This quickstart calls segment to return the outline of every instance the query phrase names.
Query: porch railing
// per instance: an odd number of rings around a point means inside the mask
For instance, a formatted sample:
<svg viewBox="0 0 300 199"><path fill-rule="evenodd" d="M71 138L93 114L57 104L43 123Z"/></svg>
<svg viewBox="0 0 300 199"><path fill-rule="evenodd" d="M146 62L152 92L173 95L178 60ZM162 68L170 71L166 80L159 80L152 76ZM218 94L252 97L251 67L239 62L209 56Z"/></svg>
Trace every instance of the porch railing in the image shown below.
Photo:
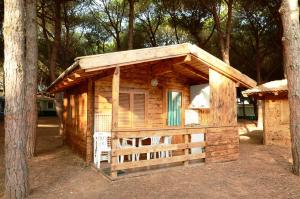
<svg viewBox="0 0 300 199"><path fill-rule="evenodd" d="M117 177L117 171L145 167L159 165L163 165L167 164L183 162L187 166L191 160L199 160L205 158L205 152L192 154L191 151L192 148L200 148L200 147L204 149L206 144L204 140L203 142L192 142L190 138L192 134L206 134L206 128L164 128L160 129L156 129L124 130L112 130L112 154L111 174L112 178ZM183 136L183 142L175 144L163 144L126 148L118 148L118 143L120 139L125 138L141 138L155 136L177 136L179 135ZM177 151L182 150L181 154L174 156L147 160L143 160L123 162L117 162L119 156L138 154L144 154L154 152Z"/></svg>

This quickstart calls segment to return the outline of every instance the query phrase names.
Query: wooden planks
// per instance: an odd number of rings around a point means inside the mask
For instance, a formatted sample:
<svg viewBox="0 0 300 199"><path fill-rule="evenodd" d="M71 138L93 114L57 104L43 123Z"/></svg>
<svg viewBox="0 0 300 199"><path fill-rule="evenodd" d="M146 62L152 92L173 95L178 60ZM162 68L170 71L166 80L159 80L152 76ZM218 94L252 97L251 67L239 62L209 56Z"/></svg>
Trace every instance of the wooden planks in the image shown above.
<svg viewBox="0 0 300 199"><path fill-rule="evenodd" d="M210 118L209 120L211 125L216 126L233 126L237 125L237 118L236 95L236 91L235 82L219 73L211 69L209 71L209 76L210 82L209 80L210 92Z"/></svg>
<svg viewBox="0 0 300 199"><path fill-rule="evenodd" d="M184 162L184 165L188 165L190 160L202 159L206 157L204 153L190 154L190 148L202 148L206 147L206 142L191 142L190 138L190 134L197 133L206 133L206 128L177 128L179 127L166 129L168 128L156 129L149 129L132 131L128 130L118 131L116 128L112 133L112 139L116 141L123 138L136 138L154 136L170 136L168 135L177 136L184 136L184 140L183 143L169 144L162 144L146 146L139 147L125 148L112 148L112 158L117 158L118 156L136 154L142 154L154 152L173 151L180 153L171 157L168 157L156 159L145 160L130 162L119 163L115 162L111 164L111 176L117 177L116 172L119 170L131 169L136 168L150 166ZM182 155L182 150L184 152Z"/></svg>
<svg viewBox="0 0 300 199"><path fill-rule="evenodd" d="M87 56L75 58L77 59L82 69L92 69L97 68L101 69L110 67L126 65L153 61L176 57L186 56L189 52L188 48L188 44L180 44L178 45L174 45L159 47L150 48L125 51L109 53L92 56Z"/></svg>
<svg viewBox="0 0 300 199"><path fill-rule="evenodd" d="M264 126L264 133L263 137L265 146L266 145L291 146L290 130L289 115L290 112L289 105L287 97L284 99L266 99L262 102L264 102L263 110L264 118L263 116L264 122L263 120Z"/></svg>
<svg viewBox="0 0 300 199"><path fill-rule="evenodd" d="M94 98L95 100L94 93L94 83L92 80L88 80L87 99L87 128L86 143L87 141L86 147L87 145L86 154L86 161L88 164L92 162L93 160L93 143L94 125Z"/></svg>
<svg viewBox="0 0 300 199"><path fill-rule="evenodd" d="M137 125L131 125L125 122L128 125L120 125L127 128L132 127L139 128L144 127L155 128L159 128L163 127L166 123L166 99L162 99L165 97L167 90L181 90L183 95L183 109L188 109L190 102L190 93L189 88L188 79L179 75L175 73L167 73L158 77L157 78L159 86L151 86L152 72L150 66L144 65L146 66L129 67L120 67L120 93L124 92L133 93L133 98L136 98L135 94L145 94L145 119L144 125L141 120L133 123ZM107 115L111 114L112 108L112 76L108 76L95 81L95 113L99 113ZM134 103L132 108L135 109Z"/></svg>
<svg viewBox="0 0 300 199"><path fill-rule="evenodd" d="M183 162L192 160L205 158L205 153L198 153L200 154L195 154L185 155L175 156L166 158L156 159L144 160L132 162L126 162L118 164L113 164L111 165L111 169L112 171L123 170L127 169L138 168L148 166L152 166L166 164L174 163L179 162Z"/></svg>
<svg viewBox="0 0 300 199"><path fill-rule="evenodd" d="M119 101L119 96L120 78L120 68L118 67L116 67L113 75L112 84L112 130L118 128L118 119ZM112 138L112 150L116 149L118 144L118 140L114 138ZM112 164L116 164L117 162L117 158L116 156L112 156L111 162ZM117 175L117 173L115 172L111 172L111 176L114 177L118 176Z"/></svg>
<svg viewBox="0 0 300 199"><path fill-rule="evenodd" d="M112 129L116 129L118 126L118 121L119 103L119 93L120 75L120 68L118 67L116 67L113 75L112 86Z"/></svg>
<svg viewBox="0 0 300 199"><path fill-rule="evenodd" d="M247 88L251 88L256 86L257 85L256 81L255 81L234 68L230 66L221 60L200 48L195 45L190 45L189 50L190 48L190 52L192 55L192 60L197 60L202 63L208 66L208 67L233 80L236 82L240 82L241 84Z"/></svg>
<svg viewBox="0 0 300 199"><path fill-rule="evenodd" d="M158 152L162 151L181 150L185 149L201 147L205 147L206 146L205 142L197 142L189 143L187 140L187 143L173 144L163 144L151 146L146 146L134 148L128 148L120 149L120 148L112 150L112 154L113 156L126 155L140 153Z"/></svg>
<svg viewBox="0 0 300 199"><path fill-rule="evenodd" d="M105 72L112 70L116 67L135 65L139 64L139 65L148 63L148 67L155 62L159 64L166 60L170 61L170 65L166 67L157 67L157 74L159 75L171 72L172 64L183 64L189 68L194 73L189 76L206 77L207 71L208 69L212 69L240 84L248 88L256 86L256 82L229 65L198 47L188 43L183 44L173 45L168 46L151 48L141 49L126 51L109 53L91 56L78 57L73 65L60 75L58 79L54 81L48 89L48 91L53 93L64 90L68 87L78 84L87 79L97 75L104 76L102 77L109 75Z"/></svg>
<svg viewBox="0 0 300 199"><path fill-rule="evenodd" d="M207 132L205 137L206 145L206 162L221 162L234 160L238 159L239 153L239 140L238 127L219 127L217 128L211 128L207 129Z"/></svg>
<svg viewBox="0 0 300 199"><path fill-rule="evenodd" d="M184 136L184 143L187 144L189 143L189 136L190 135L186 134ZM187 157L189 156L189 149L187 146L184 150L185 157ZM190 159L186 158L188 159L184 161L184 165L186 166L190 163L189 162L188 160Z"/></svg>
<svg viewBox="0 0 300 199"><path fill-rule="evenodd" d="M88 149L87 142L88 132L87 128L88 128L87 122L88 118L87 114L88 106L88 82L85 82L76 88L69 89L65 92L64 96L68 101L67 106L63 107L67 117L65 121L66 129L65 127L66 138L66 142L71 148L74 151L87 160L87 147Z"/></svg>
<svg viewBox="0 0 300 199"><path fill-rule="evenodd" d="M168 129L168 128L155 129L151 130L152 129L136 130L131 130L131 129L119 131L117 129L112 132L112 137L115 138L131 138L148 137L149 135L154 136L173 136L177 135L194 134L198 134L207 132L205 127L202 128L191 129L181 128L177 128L171 129L173 128Z"/></svg>

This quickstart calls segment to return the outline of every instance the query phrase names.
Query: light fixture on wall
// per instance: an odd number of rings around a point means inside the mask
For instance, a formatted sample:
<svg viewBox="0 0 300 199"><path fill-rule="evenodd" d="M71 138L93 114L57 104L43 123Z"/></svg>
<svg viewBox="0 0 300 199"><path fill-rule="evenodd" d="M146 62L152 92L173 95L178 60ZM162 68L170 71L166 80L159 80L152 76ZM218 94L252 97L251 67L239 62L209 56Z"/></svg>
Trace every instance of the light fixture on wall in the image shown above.
<svg viewBox="0 0 300 199"><path fill-rule="evenodd" d="M155 78L151 80L151 84L154 88L155 87L158 85L158 80Z"/></svg>

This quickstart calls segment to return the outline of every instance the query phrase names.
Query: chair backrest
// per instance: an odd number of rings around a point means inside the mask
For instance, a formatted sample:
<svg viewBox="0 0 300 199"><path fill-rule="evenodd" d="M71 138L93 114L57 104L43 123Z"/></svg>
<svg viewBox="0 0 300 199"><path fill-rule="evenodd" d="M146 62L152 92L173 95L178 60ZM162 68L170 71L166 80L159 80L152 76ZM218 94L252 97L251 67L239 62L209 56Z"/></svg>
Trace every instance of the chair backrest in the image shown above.
<svg viewBox="0 0 300 199"><path fill-rule="evenodd" d="M119 141L120 147L129 146L135 146L135 142L136 144L135 139L136 138L122 138L122 142Z"/></svg>
<svg viewBox="0 0 300 199"><path fill-rule="evenodd" d="M103 149L101 150L109 149L110 147L109 145L111 137L110 133L106 132L97 132L94 134L95 146L96 146L98 150L99 150Z"/></svg>
<svg viewBox="0 0 300 199"><path fill-rule="evenodd" d="M172 144L172 136L165 136L164 139L164 144Z"/></svg>
<svg viewBox="0 0 300 199"><path fill-rule="evenodd" d="M162 137L158 136L153 136L155 137L150 137L151 141L151 145L158 144L160 143L160 138Z"/></svg>
<svg viewBox="0 0 300 199"><path fill-rule="evenodd" d="M94 116L94 131L97 132L107 132L111 131L111 125L112 117L111 115L99 113L95 113Z"/></svg>

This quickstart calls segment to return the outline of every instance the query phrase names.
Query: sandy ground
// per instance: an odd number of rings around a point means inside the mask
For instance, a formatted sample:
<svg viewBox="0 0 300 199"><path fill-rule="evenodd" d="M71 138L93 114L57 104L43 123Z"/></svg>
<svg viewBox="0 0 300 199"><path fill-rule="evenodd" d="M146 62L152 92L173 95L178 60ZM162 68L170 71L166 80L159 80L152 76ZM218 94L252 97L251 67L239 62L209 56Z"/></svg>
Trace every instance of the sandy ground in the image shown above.
<svg viewBox="0 0 300 199"><path fill-rule="evenodd" d="M30 198L112 198L116 199L139 198L300 198L300 178L293 175L290 171L291 163L289 149L275 146L262 146L261 132L256 130L253 124L245 123L240 123L240 137L241 143L240 152L240 159L237 161L213 164L207 164L190 167L183 167L166 170L143 176L118 180L120 181L111 182L106 179L89 167L86 167L83 161L66 147L62 147L60 138L57 135L56 118L41 118L39 122L38 137L37 156L30 161L30 181L31 191ZM3 125L1 125L0 138L0 198L3 197L4 169L3 156Z"/></svg>

